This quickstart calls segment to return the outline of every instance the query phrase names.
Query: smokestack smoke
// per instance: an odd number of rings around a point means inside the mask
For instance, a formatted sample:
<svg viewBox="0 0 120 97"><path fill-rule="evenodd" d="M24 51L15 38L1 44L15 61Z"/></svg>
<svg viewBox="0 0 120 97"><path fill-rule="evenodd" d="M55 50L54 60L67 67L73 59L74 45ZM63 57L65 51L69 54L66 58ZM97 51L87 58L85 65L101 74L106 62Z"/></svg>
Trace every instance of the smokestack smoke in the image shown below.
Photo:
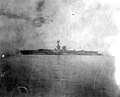
<svg viewBox="0 0 120 97"><path fill-rule="evenodd" d="M28 20L31 18L29 17L24 14L16 14L8 11L4 9L0 9L0 16L5 16L9 18L19 19L23 19Z"/></svg>

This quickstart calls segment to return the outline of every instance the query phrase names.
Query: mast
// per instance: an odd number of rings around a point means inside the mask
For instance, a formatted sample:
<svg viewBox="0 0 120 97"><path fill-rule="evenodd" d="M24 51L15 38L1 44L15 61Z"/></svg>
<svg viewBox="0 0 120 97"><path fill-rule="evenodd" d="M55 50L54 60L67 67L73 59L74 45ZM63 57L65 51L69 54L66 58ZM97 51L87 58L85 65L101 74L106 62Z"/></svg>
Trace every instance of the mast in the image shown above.
<svg viewBox="0 0 120 97"><path fill-rule="evenodd" d="M57 46L56 46L59 51L60 49L60 41L58 39L57 44Z"/></svg>

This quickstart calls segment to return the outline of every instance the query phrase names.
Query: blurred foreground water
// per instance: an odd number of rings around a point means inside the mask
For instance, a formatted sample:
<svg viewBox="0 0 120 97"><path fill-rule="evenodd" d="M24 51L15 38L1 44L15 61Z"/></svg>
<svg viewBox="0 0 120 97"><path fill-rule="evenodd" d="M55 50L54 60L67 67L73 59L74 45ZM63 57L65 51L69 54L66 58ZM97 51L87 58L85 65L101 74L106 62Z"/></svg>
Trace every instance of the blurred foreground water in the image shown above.
<svg viewBox="0 0 120 97"><path fill-rule="evenodd" d="M8 58L5 59L0 62L1 70L5 68L10 66L11 70L6 80L7 92L11 92L16 84L23 85L27 87L29 91L29 97L119 97L119 91L114 78L115 69L114 65L114 58L109 56L89 56L69 55L31 55L27 56L24 55L20 56L15 56Z"/></svg>

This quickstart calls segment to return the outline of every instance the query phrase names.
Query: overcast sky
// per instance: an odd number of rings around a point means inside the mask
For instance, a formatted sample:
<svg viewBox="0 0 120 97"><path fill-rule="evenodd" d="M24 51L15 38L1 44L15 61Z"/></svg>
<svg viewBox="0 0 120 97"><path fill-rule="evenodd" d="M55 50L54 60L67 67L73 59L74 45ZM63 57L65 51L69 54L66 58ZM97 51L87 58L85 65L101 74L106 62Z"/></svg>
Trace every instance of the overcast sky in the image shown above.
<svg viewBox="0 0 120 97"><path fill-rule="evenodd" d="M0 46L6 48L10 47L12 48L29 49L50 48L55 48L57 39L61 41L60 42L61 46L65 45L70 49L75 49L79 50L83 49L88 50L97 50L101 52L106 52L109 50L110 46L114 44L114 42L119 35L120 29L120 18L119 20L120 14L120 1L118 0L0 0ZM38 19L39 20L35 22L39 23L39 25L34 24L34 19Z"/></svg>

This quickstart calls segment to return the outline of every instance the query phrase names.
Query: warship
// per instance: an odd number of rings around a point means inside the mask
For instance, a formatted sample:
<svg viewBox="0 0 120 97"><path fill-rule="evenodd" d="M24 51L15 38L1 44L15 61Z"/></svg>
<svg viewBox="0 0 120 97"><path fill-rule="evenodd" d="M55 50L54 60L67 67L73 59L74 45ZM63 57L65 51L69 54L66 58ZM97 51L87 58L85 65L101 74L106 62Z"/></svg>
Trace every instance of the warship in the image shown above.
<svg viewBox="0 0 120 97"><path fill-rule="evenodd" d="M57 45L55 49L44 49L30 50L20 50L20 53L24 55L31 55L29 54L36 55L103 55L97 51L93 51L79 50L80 51L74 50L67 50L67 47L66 46L62 46L62 47L61 49L60 42L58 39L57 44Z"/></svg>

